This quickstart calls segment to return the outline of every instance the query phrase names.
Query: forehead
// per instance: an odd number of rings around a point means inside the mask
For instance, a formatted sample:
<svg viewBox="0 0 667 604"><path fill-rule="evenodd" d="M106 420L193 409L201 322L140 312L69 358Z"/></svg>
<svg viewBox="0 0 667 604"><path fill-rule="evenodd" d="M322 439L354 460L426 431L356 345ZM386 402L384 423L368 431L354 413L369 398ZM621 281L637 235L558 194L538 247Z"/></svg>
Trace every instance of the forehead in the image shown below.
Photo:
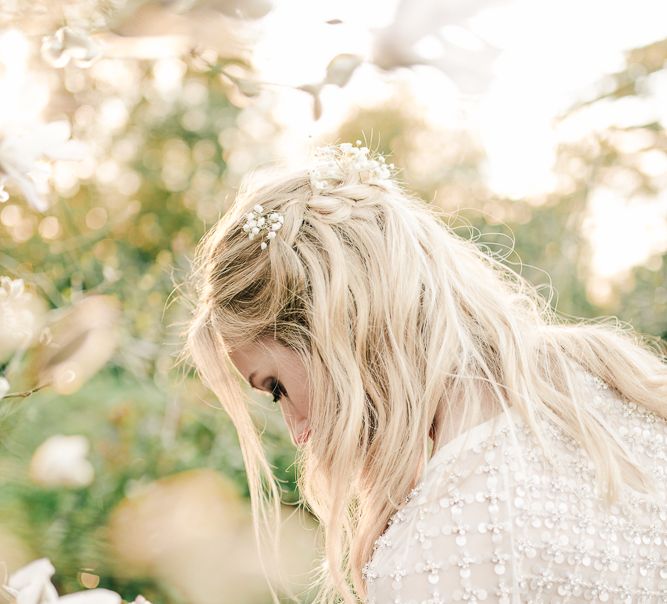
<svg viewBox="0 0 667 604"><path fill-rule="evenodd" d="M227 349L228 354L233 363L238 367L246 367L251 364L279 362L287 360L291 354L290 350L272 338L264 338L264 339L247 342Z"/></svg>

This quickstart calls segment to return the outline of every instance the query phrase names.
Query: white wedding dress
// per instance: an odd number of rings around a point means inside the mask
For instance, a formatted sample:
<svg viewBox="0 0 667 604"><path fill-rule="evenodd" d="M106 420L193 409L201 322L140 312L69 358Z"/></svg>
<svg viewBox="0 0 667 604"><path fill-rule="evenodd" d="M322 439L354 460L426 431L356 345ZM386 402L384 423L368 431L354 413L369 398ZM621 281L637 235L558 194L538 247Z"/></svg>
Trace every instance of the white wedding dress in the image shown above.
<svg viewBox="0 0 667 604"><path fill-rule="evenodd" d="M658 497L654 499L624 485L622 500L607 510L598 496L592 463L584 450L549 421L544 422L558 462L557 473L548 466L536 439L513 408L509 417L503 413L471 429L440 448L429 461L423 478L390 522L383 535L376 541L373 555L362 571L368 588L368 604L436 604L453 602L518 604L599 602L622 603L667 603L667 422L633 403L623 401L599 379L581 371L584 388L590 389L590 399L597 416L611 427L632 453L654 476ZM460 447L464 450L457 466L452 463ZM515 442L508 427L510 420L517 429Z"/></svg>

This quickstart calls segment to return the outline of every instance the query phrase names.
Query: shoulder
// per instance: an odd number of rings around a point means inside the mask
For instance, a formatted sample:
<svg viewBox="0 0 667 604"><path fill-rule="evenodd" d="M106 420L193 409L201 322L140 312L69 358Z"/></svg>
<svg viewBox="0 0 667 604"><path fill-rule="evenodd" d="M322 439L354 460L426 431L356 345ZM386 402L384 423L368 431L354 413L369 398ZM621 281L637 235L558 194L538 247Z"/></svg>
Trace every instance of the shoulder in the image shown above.
<svg viewBox="0 0 667 604"><path fill-rule="evenodd" d="M388 528L376 543L374 554L364 570L368 588L368 604L382 604L396 601L419 604L458 601L510 602L509 596L513 580L511 564L511 519L507 509L507 491L504 473L504 451L509 444L512 427L520 429L521 421L514 413L501 415L476 427L447 444L432 457L422 480L407 502L393 517Z"/></svg>
<svg viewBox="0 0 667 604"><path fill-rule="evenodd" d="M417 489L392 520L387 530L377 541L373 556L364 569L368 590L368 604L430 604L453 602L511 603L521 596L537 593L556 595L558 589L578 589L579 582L594 581L597 567L571 567L579 560L596 555L597 564L603 564L609 555L603 540L597 551L591 536L599 525L601 536L616 536L620 524L649 532L666 524L667 489L659 488L663 493L660 508L627 494L628 499L606 511L596 490L594 466L578 442L564 433L557 423L539 420L548 449L545 453L529 426L516 412L499 416L499 422L486 422L448 443L433 456ZM658 484L667 476L667 456L655 454L667 450L667 423L612 394L604 385L591 377L589 410L654 472ZM616 537L636 544L639 532L620 532Z"/></svg>

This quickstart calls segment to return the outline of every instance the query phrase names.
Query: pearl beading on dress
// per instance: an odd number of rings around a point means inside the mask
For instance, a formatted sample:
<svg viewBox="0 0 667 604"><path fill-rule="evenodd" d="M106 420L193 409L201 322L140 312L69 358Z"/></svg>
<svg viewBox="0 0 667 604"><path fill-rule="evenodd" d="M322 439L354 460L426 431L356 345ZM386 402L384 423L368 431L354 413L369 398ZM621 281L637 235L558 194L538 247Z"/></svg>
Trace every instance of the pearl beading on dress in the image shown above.
<svg viewBox="0 0 667 604"><path fill-rule="evenodd" d="M438 457L437 464L429 464L424 480L413 489L374 545L373 554L362 571L368 587L368 604L447 604L451 602L514 604L572 604L582 602L597 602L654 604L667 602L667 421L636 404L620 400L600 379L581 373L591 391L592 408L617 430L624 443L641 458L656 480L660 496L657 501L626 487L620 500L608 509L603 507L595 483L594 466L577 442L563 434L557 426L545 421L545 431L559 458L555 473L528 427L517 417L514 424L520 451L511 444L509 425L497 430L494 437L483 436L464 452L454 468L455 454Z"/></svg>

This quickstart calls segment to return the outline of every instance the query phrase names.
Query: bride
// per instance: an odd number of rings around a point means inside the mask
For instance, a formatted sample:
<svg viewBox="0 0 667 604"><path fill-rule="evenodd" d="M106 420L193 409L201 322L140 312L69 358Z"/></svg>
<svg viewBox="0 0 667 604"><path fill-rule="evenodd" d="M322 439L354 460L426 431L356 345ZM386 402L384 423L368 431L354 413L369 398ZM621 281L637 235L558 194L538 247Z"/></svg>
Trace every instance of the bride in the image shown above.
<svg viewBox="0 0 667 604"><path fill-rule="evenodd" d="M243 383L274 396L298 449L298 485L306 504L319 520L324 541L322 566L314 580L318 602L420 603L469 602L666 602L667 594L667 368L658 348L631 331L600 321L564 322L525 279L450 230L435 208L408 193L395 177L394 166L358 143L319 147L309 165L298 171L276 169L247 177L231 207L198 245L192 276L197 300L185 347L204 382L217 396L236 427L246 467L258 538L275 522L281 495L247 405Z"/></svg>

